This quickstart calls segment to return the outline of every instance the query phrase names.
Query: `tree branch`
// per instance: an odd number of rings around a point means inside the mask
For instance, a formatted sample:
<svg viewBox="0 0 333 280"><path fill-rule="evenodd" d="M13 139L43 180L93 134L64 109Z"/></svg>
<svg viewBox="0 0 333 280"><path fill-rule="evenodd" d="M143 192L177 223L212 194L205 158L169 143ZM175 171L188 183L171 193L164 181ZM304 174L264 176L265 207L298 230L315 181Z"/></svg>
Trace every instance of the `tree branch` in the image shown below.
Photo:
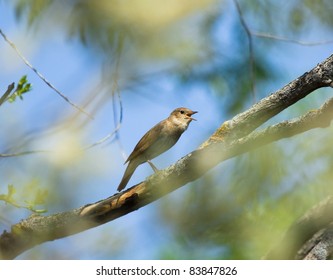
<svg viewBox="0 0 333 280"><path fill-rule="evenodd" d="M258 132L253 131L269 119L320 87L332 86L333 76L333 54L331 56L311 70L274 93L258 102L249 109L221 125L211 137L201 145L198 149L187 155L169 167L156 173L145 180L121 193L116 194L104 200L69 211L48 216L34 215L13 226L10 233L5 231L0 237L0 258L13 258L24 251L38 244L48 241L65 237L108 222L140 208L152 202L186 184L197 179L222 161L283 138L289 137L313 128L328 126L333 118L333 99L326 102L320 109L312 111L297 119L275 125Z"/></svg>
<svg viewBox="0 0 333 280"><path fill-rule="evenodd" d="M307 252L307 255L302 259L309 260L323 260L332 259L333 251L333 224L331 223L328 228L322 230L307 242L306 241L306 245L302 246L305 247L303 251ZM299 256L295 257L300 259ZM309 250L304 250L307 249Z"/></svg>
<svg viewBox="0 0 333 280"><path fill-rule="evenodd" d="M271 39L288 43L298 44L299 45L313 47L311 46L325 45L329 44L333 44L333 40L316 41L310 42L300 40L274 35L267 33L251 31L251 34L256 37L267 39Z"/></svg>
<svg viewBox="0 0 333 280"><path fill-rule="evenodd" d="M327 259L332 257L333 245L333 197L331 196L312 208L299 219L287 230L282 239L278 243L264 258L267 259Z"/></svg>

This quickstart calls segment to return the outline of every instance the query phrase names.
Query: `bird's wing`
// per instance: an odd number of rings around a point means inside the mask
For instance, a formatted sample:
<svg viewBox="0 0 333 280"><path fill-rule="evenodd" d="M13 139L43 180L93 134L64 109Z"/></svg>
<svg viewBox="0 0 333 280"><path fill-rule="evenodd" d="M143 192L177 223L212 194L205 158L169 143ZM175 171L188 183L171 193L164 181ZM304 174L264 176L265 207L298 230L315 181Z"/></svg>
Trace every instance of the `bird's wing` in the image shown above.
<svg viewBox="0 0 333 280"><path fill-rule="evenodd" d="M165 120L163 120L148 131L139 141L128 158L125 163L126 163L136 158L150 147L151 147L153 143L155 143L159 136L163 127L163 122L165 122Z"/></svg>

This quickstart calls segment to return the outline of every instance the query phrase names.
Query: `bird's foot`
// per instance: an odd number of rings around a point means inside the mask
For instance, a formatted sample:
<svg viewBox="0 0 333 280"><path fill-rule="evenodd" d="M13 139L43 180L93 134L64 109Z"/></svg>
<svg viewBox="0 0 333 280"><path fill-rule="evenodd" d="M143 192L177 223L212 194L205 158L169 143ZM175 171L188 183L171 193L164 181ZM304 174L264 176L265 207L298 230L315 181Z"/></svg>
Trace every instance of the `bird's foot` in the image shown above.
<svg viewBox="0 0 333 280"><path fill-rule="evenodd" d="M159 171L159 169L157 169L155 165L149 160L147 160L148 163L151 167L155 173Z"/></svg>

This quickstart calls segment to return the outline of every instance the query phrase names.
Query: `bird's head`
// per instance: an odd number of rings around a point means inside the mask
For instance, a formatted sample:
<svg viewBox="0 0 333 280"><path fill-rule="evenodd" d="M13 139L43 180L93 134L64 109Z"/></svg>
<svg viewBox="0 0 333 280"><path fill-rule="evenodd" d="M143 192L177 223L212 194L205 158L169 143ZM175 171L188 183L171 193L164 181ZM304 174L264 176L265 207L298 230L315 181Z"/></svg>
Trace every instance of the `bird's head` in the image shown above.
<svg viewBox="0 0 333 280"><path fill-rule="evenodd" d="M193 111L189 109L184 107L180 107L172 111L169 118L178 123L181 124L188 126L188 124L193 120L197 120L191 116L197 113L197 111Z"/></svg>

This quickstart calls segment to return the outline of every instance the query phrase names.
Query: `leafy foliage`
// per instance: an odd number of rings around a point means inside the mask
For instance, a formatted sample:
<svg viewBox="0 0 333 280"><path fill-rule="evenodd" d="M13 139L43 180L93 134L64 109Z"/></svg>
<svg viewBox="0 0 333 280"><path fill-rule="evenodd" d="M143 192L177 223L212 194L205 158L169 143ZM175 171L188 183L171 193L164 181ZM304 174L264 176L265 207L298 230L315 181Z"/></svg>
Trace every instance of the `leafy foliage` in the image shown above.
<svg viewBox="0 0 333 280"><path fill-rule="evenodd" d="M35 213L44 213L48 211L44 209L36 209L36 206L44 204L47 195L47 191L46 190L36 189L36 188L35 184L29 184L26 188L26 192L28 189L29 193L26 197L32 196L32 200L25 200L25 204L23 205L19 203L15 197L14 197L17 192L17 188L13 187L15 186L11 184L7 186L7 193L5 194L0 194L0 201L3 201L17 208L24 208L29 210Z"/></svg>
<svg viewBox="0 0 333 280"><path fill-rule="evenodd" d="M28 83L27 77L25 74L19 81L14 92L8 97L8 101L11 103L15 102L16 98L18 98L21 100L23 100L23 95L28 92L31 91L32 87L31 83Z"/></svg>
<svg viewBox="0 0 333 280"><path fill-rule="evenodd" d="M19 81L13 93L12 92L15 86L14 82L10 85L9 86L6 92L1 96L0 101L0 105L7 101L11 103L15 102L15 101L17 97L23 100L23 94L27 93L28 92L32 89L32 87L30 83L28 83L27 77L25 74Z"/></svg>

